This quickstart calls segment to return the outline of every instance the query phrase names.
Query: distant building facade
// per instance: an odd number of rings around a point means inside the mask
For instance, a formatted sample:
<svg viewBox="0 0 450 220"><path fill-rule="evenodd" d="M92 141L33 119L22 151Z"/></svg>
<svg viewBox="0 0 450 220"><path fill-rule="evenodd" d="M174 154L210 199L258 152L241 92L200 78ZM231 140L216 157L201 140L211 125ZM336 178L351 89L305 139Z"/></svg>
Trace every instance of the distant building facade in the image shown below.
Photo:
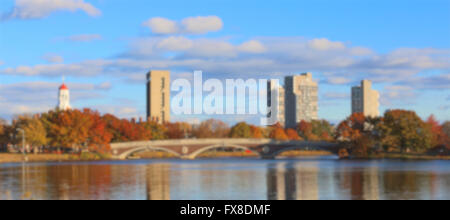
<svg viewBox="0 0 450 220"><path fill-rule="evenodd" d="M380 104L379 103L379 99L380 95L377 91L372 89L372 82L368 80L364 80L361 82L361 86L352 87L352 113L363 113L367 117L377 117L380 115L379 108Z"/></svg>
<svg viewBox="0 0 450 220"><path fill-rule="evenodd" d="M63 111L65 111L71 109L70 102L70 95L68 87L64 83L59 87L59 91L58 98L59 96L58 102L57 109Z"/></svg>
<svg viewBox="0 0 450 220"><path fill-rule="evenodd" d="M271 118L273 113L277 115L276 121L281 124L279 125L285 126L285 91L283 87L275 80L270 80L268 83L267 89L268 93L267 95L268 103L267 103L270 108L271 106L273 111L269 113L268 117ZM272 94L276 92L278 92L278 100L272 100ZM278 101L278 105L277 108L272 108L275 107L271 105L276 104L276 101Z"/></svg>
<svg viewBox="0 0 450 220"><path fill-rule="evenodd" d="M170 72L166 71L152 70L147 75L147 119L150 120L156 121L159 123L170 122Z"/></svg>
<svg viewBox="0 0 450 220"><path fill-rule="evenodd" d="M307 121L318 120L318 86L317 82L313 81L312 74L310 73L305 73L300 75L292 76L285 77L285 126L289 128L294 128L301 120Z"/></svg>

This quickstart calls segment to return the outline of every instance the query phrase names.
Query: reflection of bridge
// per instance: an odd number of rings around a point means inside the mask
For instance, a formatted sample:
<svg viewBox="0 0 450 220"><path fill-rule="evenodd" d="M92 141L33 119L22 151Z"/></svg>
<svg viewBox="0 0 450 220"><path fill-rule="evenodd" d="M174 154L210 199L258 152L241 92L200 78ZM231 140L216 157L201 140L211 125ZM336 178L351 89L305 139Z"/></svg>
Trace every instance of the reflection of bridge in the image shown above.
<svg viewBox="0 0 450 220"><path fill-rule="evenodd" d="M126 159L134 153L145 151L162 151L170 153L177 157L184 159L194 159L202 153L213 149L222 148L232 148L239 149L254 153L262 158L274 158L284 152L292 150L323 150L337 153L338 147L335 143L325 142L297 141L277 141L269 139L181 139L179 140L145 141L141 142L135 142L117 143L111 144L111 148L114 158L119 159Z"/></svg>

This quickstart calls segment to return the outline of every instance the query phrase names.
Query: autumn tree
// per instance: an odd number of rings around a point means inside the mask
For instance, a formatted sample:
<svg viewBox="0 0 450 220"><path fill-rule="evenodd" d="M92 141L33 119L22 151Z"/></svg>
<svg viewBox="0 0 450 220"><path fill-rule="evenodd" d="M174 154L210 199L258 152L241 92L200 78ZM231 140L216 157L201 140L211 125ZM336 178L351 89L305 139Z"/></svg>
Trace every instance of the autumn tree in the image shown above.
<svg viewBox="0 0 450 220"><path fill-rule="evenodd" d="M5 135L6 131L5 132L6 128L5 130L6 122L2 119L0 117L0 144L6 144L6 140L5 136L7 135Z"/></svg>
<svg viewBox="0 0 450 220"><path fill-rule="evenodd" d="M42 115L42 119L47 131L50 138L50 144L55 147L62 147L66 148L79 149L87 144L89 135L89 130L91 127L93 122L91 121L89 116L87 116L78 110L68 110L66 111L51 111L48 113Z"/></svg>
<svg viewBox="0 0 450 220"><path fill-rule="evenodd" d="M111 142L118 142L125 141L126 138L125 138L120 130L122 121L113 115L109 114L106 114L102 116L102 122L103 120L106 125L106 128L107 130L112 136Z"/></svg>
<svg viewBox="0 0 450 220"><path fill-rule="evenodd" d="M392 110L385 113L382 125L380 131L382 133L383 143L386 145L398 148L402 152L412 151L417 152L423 152L430 148L432 144L433 139L431 129L421 118L417 116L415 112L411 111L399 110Z"/></svg>
<svg viewBox="0 0 450 220"><path fill-rule="evenodd" d="M285 141L289 139L284 130L285 129L283 129L279 127L274 127L271 132L269 137L272 139Z"/></svg>
<svg viewBox="0 0 450 220"><path fill-rule="evenodd" d="M17 123L14 125L16 128L20 128L24 130L26 135L25 134L25 139L26 143L34 147L39 147L44 146L48 144L47 131L44 126L38 115L33 116L35 117L27 116L20 116L15 120L13 120ZM19 137L21 138L22 133L19 133Z"/></svg>
<svg viewBox="0 0 450 220"><path fill-rule="evenodd" d="M450 149L450 121L447 121L445 122L441 125L443 134L446 136L445 141L446 139L445 143L446 147Z"/></svg>
<svg viewBox="0 0 450 220"><path fill-rule="evenodd" d="M97 111L93 111L89 109L84 109L83 114L91 121L88 133L88 140L87 138L88 150L92 151L104 153L110 151L110 143L113 137L113 135L108 131L106 122L105 122Z"/></svg>
<svg viewBox="0 0 450 220"><path fill-rule="evenodd" d="M368 122L365 116L361 113L354 113L349 117L338 125L335 136L337 140L341 141L341 145L342 144L350 150L352 155L359 157L367 157L371 151L375 144L373 137L372 139L373 126L368 126Z"/></svg>
<svg viewBox="0 0 450 220"><path fill-rule="evenodd" d="M10 130L6 127L8 127L6 123L7 122L2 119L0 119L0 148L4 147L9 141L9 137L8 130Z"/></svg>
<svg viewBox="0 0 450 220"><path fill-rule="evenodd" d="M446 145L448 140L448 136L444 133L443 128L435 118L434 115L431 115L427 120L426 122L430 129L431 129L432 137L431 146L434 147L438 146L442 146Z"/></svg>
<svg viewBox="0 0 450 220"><path fill-rule="evenodd" d="M166 135L168 139L181 139L189 137L191 132L192 132L192 127L190 124L181 122L177 122L175 123L165 123L164 125L166 128Z"/></svg>
<svg viewBox="0 0 450 220"><path fill-rule="evenodd" d="M167 139L166 132L167 132L167 128L163 125L155 121L148 121L142 124L143 127L142 128L146 131L141 131L144 132L148 132L148 135L144 135L141 137L138 138L142 140L148 139L146 140L162 140ZM137 130L142 130L141 127L137 127L136 131Z"/></svg>
<svg viewBox="0 0 450 220"><path fill-rule="evenodd" d="M196 126L193 130L193 136L197 138L225 138L229 136L230 130L229 126L225 123L219 120L214 119L210 119L201 123L200 125Z"/></svg>
<svg viewBox="0 0 450 220"><path fill-rule="evenodd" d="M232 138L252 138L252 132L250 127L251 126L244 122L242 122L235 125L235 126L231 128L230 135L228 135Z"/></svg>
<svg viewBox="0 0 450 220"><path fill-rule="evenodd" d="M2 119L0 117L0 135L3 135L4 133L4 127L6 124L6 122Z"/></svg>
<svg viewBox="0 0 450 220"><path fill-rule="evenodd" d="M261 128L253 125L250 126L252 134L252 138L259 139L265 138L264 137L263 132Z"/></svg>
<svg viewBox="0 0 450 220"><path fill-rule="evenodd" d="M299 135L303 139L311 141L317 141L321 140L326 141L332 141L333 139L333 128L330 123L324 120L314 120L310 122L309 122L302 120L297 126L297 131Z"/></svg>
<svg viewBox="0 0 450 220"><path fill-rule="evenodd" d="M286 134L289 140L293 140L298 141L303 139L299 136L297 131L293 129L287 129L286 132Z"/></svg>
<svg viewBox="0 0 450 220"><path fill-rule="evenodd" d="M133 120L121 119L109 114L107 114L102 117L102 121L106 124L106 129L112 136L111 142L120 142L135 141L139 141L150 140L153 134L151 130L160 126L148 123L138 123ZM164 136L165 129L160 129L162 134L163 138ZM157 136L161 133L156 132Z"/></svg>

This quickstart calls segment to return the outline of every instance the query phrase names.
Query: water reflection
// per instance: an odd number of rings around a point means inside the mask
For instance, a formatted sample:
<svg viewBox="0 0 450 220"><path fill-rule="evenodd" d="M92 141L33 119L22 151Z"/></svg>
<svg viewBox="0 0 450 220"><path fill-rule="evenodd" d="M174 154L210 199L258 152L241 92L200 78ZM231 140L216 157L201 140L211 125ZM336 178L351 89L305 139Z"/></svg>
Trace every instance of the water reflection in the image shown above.
<svg viewBox="0 0 450 220"><path fill-rule="evenodd" d="M157 164L151 165L146 167L146 180L147 200L170 200L170 164Z"/></svg>
<svg viewBox="0 0 450 220"><path fill-rule="evenodd" d="M258 199L281 200L351 199L356 200L403 199L450 199L450 162L444 161L411 162L393 161L345 161L316 159L318 160L285 160L273 161L251 160L239 160L161 161L138 161L91 163L35 164L0 164L0 199L139 199L158 200L181 199L225 199L248 200Z"/></svg>
<svg viewBox="0 0 450 220"><path fill-rule="evenodd" d="M309 167L295 166L295 163L288 163L268 164L267 181L267 190L268 200L316 200L319 198L318 191L318 167Z"/></svg>

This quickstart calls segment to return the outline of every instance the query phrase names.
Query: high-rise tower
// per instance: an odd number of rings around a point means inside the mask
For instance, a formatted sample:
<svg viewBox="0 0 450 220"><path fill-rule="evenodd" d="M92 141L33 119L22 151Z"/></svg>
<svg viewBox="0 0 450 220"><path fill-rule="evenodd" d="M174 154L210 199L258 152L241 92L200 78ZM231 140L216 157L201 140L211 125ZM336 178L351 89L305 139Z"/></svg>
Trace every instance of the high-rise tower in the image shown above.
<svg viewBox="0 0 450 220"><path fill-rule="evenodd" d="M304 74L293 76L289 76L285 78L285 119L286 127L291 128L295 128L297 124L303 120L306 121L318 120L318 84L313 79L311 73L304 73Z"/></svg>
<svg viewBox="0 0 450 220"><path fill-rule="evenodd" d="M63 111L71 109L70 102L70 95L68 87L63 83L59 88L59 96L57 109Z"/></svg>
<svg viewBox="0 0 450 220"><path fill-rule="evenodd" d="M151 70L147 75L147 116L148 120L156 121L160 123L169 122L170 120L170 71L159 71Z"/></svg>
<svg viewBox="0 0 450 220"><path fill-rule="evenodd" d="M352 87L352 113L363 113L367 117L376 117L380 115L379 108L379 93L375 90L372 89L372 82L368 80L364 80L361 82L361 86Z"/></svg>

